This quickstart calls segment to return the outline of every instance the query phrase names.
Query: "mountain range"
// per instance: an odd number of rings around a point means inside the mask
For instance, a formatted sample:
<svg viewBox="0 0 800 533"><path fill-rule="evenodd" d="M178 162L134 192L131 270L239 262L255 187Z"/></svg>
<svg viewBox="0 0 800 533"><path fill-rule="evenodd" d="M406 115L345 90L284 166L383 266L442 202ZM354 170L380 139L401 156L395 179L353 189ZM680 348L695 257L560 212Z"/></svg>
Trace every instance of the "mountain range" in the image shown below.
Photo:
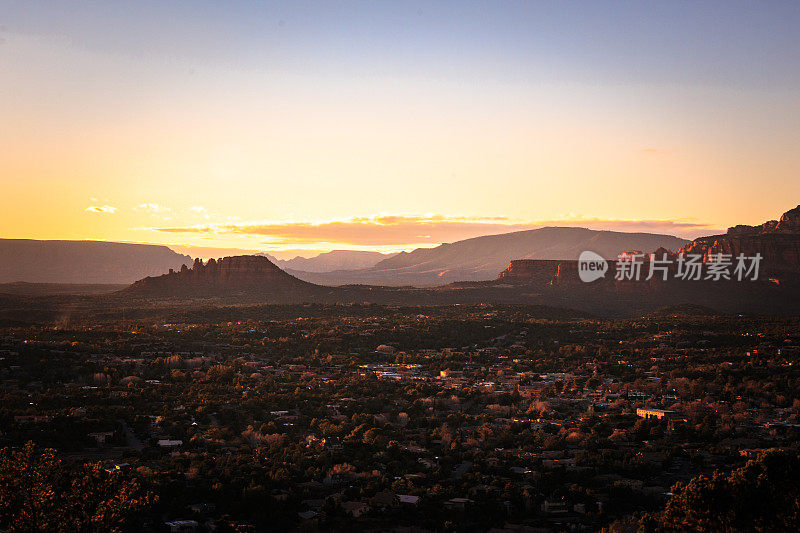
<svg viewBox="0 0 800 533"><path fill-rule="evenodd" d="M717 262L716 253L741 253L747 256L761 255L765 262L761 276L753 280L738 281L733 277L715 281L705 277L695 281L679 280L675 276L665 279L618 280L612 275L592 283L580 281L577 259L516 259L490 281L461 281L438 287L394 287L360 284L331 287L303 281L281 270L266 257L250 256L228 257L206 263L196 259L193 267L155 277L148 277L109 297L119 301L118 305L161 305L192 301L214 305L227 305L304 302L345 304L359 302L408 305L442 305L458 303L512 303L567 309L603 316L633 316L671 306L700 306L727 313L797 313L800 308L800 211L799 207L762 226L732 228L727 234L697 239L685 245L682 250L706 255L705 261ZM472 239L440 248L451 253L450 260L460 257L451 249L466 242L474 251L476 242L484 244L489 257L506 241L497 237L547 242L548 235L573 236L572 243L592 249L610 259L609 271L614 271L620 234L568 228L545 228L531 232ZM636 247L640 252L675 255L664 247L652 248L657 242L652 235L638 235ZM552 247L552 253L568 253L563 239L561 245ZM418 252L399 255L382 263L411 258ZM427 257L437 257L435 248ZM420 264L410 260L411 267Z"/></svg>
<svg viewBox="0 0 800 533"><path fill-rule="evenodd" d="M311 272L290 268L286 271L302 280L324 285L365 284L396 286L436 286L458 281L491 281L515 259L564 260L576 260L582 251L591 250L608 259L616 259L621 252L632 250L652 251L660 247L671 250L678 250L690 241L673 236L657 234L603 231L572 227L545 227L537 229L477 237L430 248L420 248L410 252L402 252L379 262L371 267L358 270L323 272Z"/></svg>
<svg viewBox="0 0 800 533"><path fill-rule="evenodd" d="M533 305L572 310L597 316L636 316L670 306L700 306L723 313L800 313L800 205L776 220L757 226L735 226L725 234L699 238L683 246L681 251L702 255L707 262L721 261L717 254L760 255L764 262L758 280L711 280L707 277L694 281L671 279L618 280L612 275L591 283L581 282L576 259L543 259L543 254L566 255L587 248L612 260L627 248L660 254L674 255L677 247L663 236L590 231L577 228L552 228L472 239L428 250L419 250L387 259L370 268L350 272L388 271L387 264L402 272L405 267L412 273L422 265L436 266L436 260L465 265L489 265L510 241L520 246L534 242L539 257L515 258L488 280L460 281L436 287L384 286L362 283L331 287L304 281L284 271L263 256L236 256L204 262L197 258L189 268L184 261L179 269L170 268L168 273L144 278L122 290L100 294L93 288L71 294L48 287L37 287L38 295L24 292L26 288L15 284L13 293L0 294L6 319L20 321L25 314L54 318L64 309L83 309L106 315L116 313L119 308L154 309L178 309L285 303L324 303L337 304L370 303L401 305L439 305L476 303ZM478 256L470 261L463 254L471 249ZM616 271L612 261L608 271ZM465 268L466 273L481 270Z"/></svg>
<svg viewBox="0 0 800 533"><path fill-rule="evenodd" d="M435 286L457 281L478 281L494 279L513 259L574 259L584 250L592 250L607 258L615 258L620 252L631 249L652 250L661 247L676 250L688 242L673 236L641 233L628 233L572 228L547 227L533 230L486 236L395 254L384 254L369 251L335 250L310 258L296 257L290 260L279 260L268 254L262 254L280 268L302 280L322 285L367 284L395 286ZM0 282L107 284L128 284L145 277L163 274L170 269L179 270L182 265L192 265L192 257L174 252L166 246L95 241L52 241L0 239Z"/></svg>
<svg viewBox="0 0 800 533"><path fill-rule="evenodd" d="M281 260L267 253L254 254L269 258L274 264L284 270L298 272L321 273L342 270L353 270L369 268L384 260L397 254L384 254L379 252L355 250L334 250L329 252L325 252L310 258L299 256L286 260Z"/></svg>

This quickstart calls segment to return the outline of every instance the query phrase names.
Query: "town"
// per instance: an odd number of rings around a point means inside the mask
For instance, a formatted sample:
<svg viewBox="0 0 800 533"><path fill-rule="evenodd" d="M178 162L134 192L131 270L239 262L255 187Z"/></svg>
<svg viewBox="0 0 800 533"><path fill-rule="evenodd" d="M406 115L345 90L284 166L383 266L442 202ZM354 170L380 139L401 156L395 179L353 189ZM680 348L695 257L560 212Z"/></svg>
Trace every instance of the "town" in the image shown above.
<svg viewBox="0 0 800 533"><path fill-rule="evenodd" d="M628 525L659 517L677 485L714 472L729 472L770 451L796 453L800 427L800 319L706 315L679 308L631 320L559 316L539 307L486 305L423 307L307 304L132 312L126 321L76 315L56 325L8 325L0 330L0 447L4 448L2 475L12 475L14 454L24 454L33 465L43 453L73 475L89 463L98 483L123 484L132 500L117 507L127 524L162 531L348 530L520 532L622 530ZM14 525L7 514L0 527Z"/></svg>

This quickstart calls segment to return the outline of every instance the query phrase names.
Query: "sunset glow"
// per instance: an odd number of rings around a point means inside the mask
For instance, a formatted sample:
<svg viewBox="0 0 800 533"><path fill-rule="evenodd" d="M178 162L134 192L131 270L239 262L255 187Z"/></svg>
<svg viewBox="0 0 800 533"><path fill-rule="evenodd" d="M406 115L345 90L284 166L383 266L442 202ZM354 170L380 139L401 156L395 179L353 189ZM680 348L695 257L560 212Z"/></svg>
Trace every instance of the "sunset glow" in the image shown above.
<svg viewBox="0 0 800 533"><path fill-rule="evenodd" d="M544 225L575 225L629 231L649 231L696 237L739 223L759 223L795 205L800 192L800 103L796 35L800 14L796 3L773 4L769 16L755 3L720 9L701 2L680 8L623 3L616 10L582 3L526 4L400 4L380 9L369 3L314 3L299 7L240 4L55 4L43 11L37 2L5 2L0 8L0 116L1 237L49 239L97 239L260 250L353 248L392 251Z"/></svg>
<svg viewBox="0 0 800 533"><path fill-rule="evenodd" d="M661 0L1 0L0 16L0 533L7 531L440 533L800 531L800 0Z"/></svg>

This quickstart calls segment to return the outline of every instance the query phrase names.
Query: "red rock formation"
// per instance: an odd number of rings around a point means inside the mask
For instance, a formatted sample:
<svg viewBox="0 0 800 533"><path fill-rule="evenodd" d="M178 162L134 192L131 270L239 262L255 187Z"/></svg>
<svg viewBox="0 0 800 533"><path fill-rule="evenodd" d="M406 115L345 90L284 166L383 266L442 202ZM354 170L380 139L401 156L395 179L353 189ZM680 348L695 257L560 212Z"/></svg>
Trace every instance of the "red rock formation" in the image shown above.
<svg viewBox="0 0 800 533"><path fill-rule="evenodd" d="M759 226L738 225L730 228L726 234L698 238L682 248L678 253L693 254L700 254L707 260L718 253L731 254L734 258L740 253L750 257L757 253L762 255L761 265L765 273L781 277L790 274L800 274L800 206L787 212L777 221L769 221Z"/></svg>
<svg viewBox="0 0 800 533"><path fill-rule="evenodd" d="M671 261L675 261L677 258L677 253L662 247L657 248L651 255L655 258L656 261L660 261L664 260L665 255L666 256L666 260ZM649 260L649 256L644 259Z"/></svg>
<svg viewBox="0 0 800 533"><path fill-rule="evenodd" d="M559 270L560 262L551 260L512 260L507 268L499 274L498 281L513 284L546 284L551 283Z"/></svg>
<svg viewBox="0 0 800 533"><path fill-rule="evenodd" d="M550 260L512 260L508 268L499 274L496 282L517 285L523 285L536 287L577 285L583 283L578 274L578 262L567 260L562 261ZM604 277L606 281L613 280L614 276L615 262L609 262L609 270Z"/></svg>
<svg viewBox="0 0 800 533"><path fill-rule="evenodd" d="M788 233L800 233L800 204L797 207L783 214L774 231Z"/></svg>
<svg viewBox="0 0 800 533"><path fill-rule="evenodd" d="M246 294L256 296L260 295L298 297L309 294L318 286L302 281L283 271L265 257L257 256L234 256L217 260L211 259L205 264L199 259L195 259L192 269L184 267L179 271L156 277L149 277L136 282L124 292L131 294L139 294L145 296L170 296L193 297L225 296Z"/></svg>

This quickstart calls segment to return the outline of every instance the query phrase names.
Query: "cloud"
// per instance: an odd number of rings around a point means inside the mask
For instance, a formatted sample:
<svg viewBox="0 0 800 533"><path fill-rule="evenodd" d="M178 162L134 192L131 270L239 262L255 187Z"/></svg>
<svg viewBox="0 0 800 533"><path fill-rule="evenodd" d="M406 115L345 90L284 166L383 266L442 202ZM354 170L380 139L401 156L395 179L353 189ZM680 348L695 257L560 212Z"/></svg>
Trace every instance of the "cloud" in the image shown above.
<svg viewBox="0 0 800 533"><path fill-rule="evenodd" d="M371 217L362 217L322 222L243 222L201 225L181 227L155 228L159 231L174 233L210 233L240 235L253 235L267 237L269 244L303 244L330 243L363 246L374 246L424 244L437 244L485 234L513 231L519 229L529 229L528 225L511 223L504 217L479 218L437 215L382 215Z"/></svg>
<svg viewBox="0 0 800 533"><path fill-rule="evenodd" d="M199 206L194 206L190 207L188 211L195 216L202 216L206 220L211 220L214 213L210 212L206 207L198 205Z"/></svg>
<svg viewBox="0 0 800 533"><path fill-rule="evenodd" d="M106 205L101 206L90 206L85 209L85 211L93 213L99 213L112 214L117 212L117 208L112 206Z"/></svg>
<svg viewBox="0 0 800 533"><path fill-rule="evenodd" d="M142 211L152 213L167 213L172 211L170 208L156 203L143 203L133 208L137 211Z"/></svg>
<svg viewBox="0 0 800 533"><path fill-rule="evenodd" d="M550 221L541 221L542 225L553 226L576 226L599 230L626 232L651 233L674 235L688 239L692 239L702 236L724 233L724 229L717 228L710 224L689 219L662 220L656 219L611 219L589 218L576 218L565 221L554 220Z"/></svg>
<svg viewBox="0 0 800 533"><path fill-rule="evenodd" d="M165 233L182 233L261 236L267 238L266 244L281 244L304 245L325 243L355 246L376 246L433 245L485 235L532 229L548 226L566 226L617 231L677 234L692 237L718 232L706 224L687 220L608 220L593 218L572 217L559 220L545 220L521 222L504 217L471 217L434 215L384 215L319 222L251 222L223 223L176 227L150 228Z"/></svg>

